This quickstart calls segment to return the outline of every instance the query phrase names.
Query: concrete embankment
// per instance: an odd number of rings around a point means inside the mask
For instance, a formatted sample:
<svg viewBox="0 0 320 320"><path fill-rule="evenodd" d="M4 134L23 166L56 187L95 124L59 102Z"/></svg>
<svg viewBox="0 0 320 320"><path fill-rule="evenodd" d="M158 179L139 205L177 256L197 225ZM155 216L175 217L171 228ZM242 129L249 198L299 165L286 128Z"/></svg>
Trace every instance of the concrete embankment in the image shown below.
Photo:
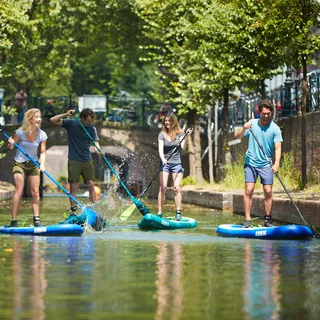
<svg viewBox="0 0 320 320"><path fill-rule="evenodd" d="M225 192L221 192L203 189L191 189L185 186L182 190L182 198L184 203L194 204L224 211L229 210L235 213L244 214L243 203L243 191ZM289 198L273 196L272 216L273 220L296 224L304 224L297 210L294 206ZM303 217L309 224L320 229L320 200L303 200L299 199L294 201ZM264 209L264 197L261 195L254 195L251 214L257 217L263 218L265 214ZM173 190L168 190L167 195L167 199L174 199L174 195Z"/></svg>
<svg viewBox="0 0 320 320"><path fill-rule="evenodd" d="M9 199L13 198L13 196L15 188L12 184L7 182L1 181L0 182L0 201Z"/></svg>

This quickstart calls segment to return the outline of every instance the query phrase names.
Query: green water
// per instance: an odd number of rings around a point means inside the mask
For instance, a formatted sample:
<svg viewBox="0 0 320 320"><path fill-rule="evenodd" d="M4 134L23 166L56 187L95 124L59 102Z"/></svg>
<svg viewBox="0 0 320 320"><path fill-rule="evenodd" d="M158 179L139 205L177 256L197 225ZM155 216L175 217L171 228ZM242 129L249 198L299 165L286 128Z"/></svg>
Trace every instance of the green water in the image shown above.
<svg viewBox="0 0 320 320"><path fill-rule="evenodd" d="M132 203L107 198L95 207L110 220L110 227L102 233L88 231L81 237L37 237L0 235L0 269L1 275L0 298L1 319L229 319L318 319L320 308L319 302L320 294L320 244L319 240L303 241L275 241L223 238L216 236L215 227L222 223L243 222L243 217L185 204L183 214L197 219L198 227L194 229L167 231L141 231L136 227L141 215L136 211L127 222L120 222L116 216ZM41 217L44 224L52 224L63 219L62 213L69 206L68 199L64 198L45 198L42 203ZM10 217L10 202L2 202L0 209L0 225L8 224ZM21 221L31 217L30 200L24 203L19 217ZM168 201L167 210L173 210L173 203ZM144 201L152 209L156 202Z"/></svg>

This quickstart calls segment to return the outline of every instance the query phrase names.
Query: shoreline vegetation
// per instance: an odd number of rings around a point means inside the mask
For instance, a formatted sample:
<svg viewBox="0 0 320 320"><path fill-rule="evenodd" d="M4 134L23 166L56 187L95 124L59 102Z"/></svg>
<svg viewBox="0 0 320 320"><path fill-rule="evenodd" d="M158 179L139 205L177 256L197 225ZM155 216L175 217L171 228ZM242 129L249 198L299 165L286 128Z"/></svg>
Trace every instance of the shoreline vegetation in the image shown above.
<svg viewBox="0 0 320 320"><path fill-rule="evenodd" d="M320 168L315 167L311 173L310 171L308 181L310 181L306 188L302 190L300 182L301 176L298 170L294 166L294 161L292 153L284 153L282 156L281 164L278 172L280 177L287 189L289 193L298 199L311 200L320 200L319 183L320 185ZM195 179L189 176L185 177L182 182L182 190L208 190L220 192L244 192L244 181L243 162L239 162L223 167L224 179L219 182L211 184L204 180L204 182L196 183ZM276 176L274 177L273 196L283 198L288 197L288 196ZM255 195L259 195L263 193L262 186L258 180L255 189Z"/></svg>

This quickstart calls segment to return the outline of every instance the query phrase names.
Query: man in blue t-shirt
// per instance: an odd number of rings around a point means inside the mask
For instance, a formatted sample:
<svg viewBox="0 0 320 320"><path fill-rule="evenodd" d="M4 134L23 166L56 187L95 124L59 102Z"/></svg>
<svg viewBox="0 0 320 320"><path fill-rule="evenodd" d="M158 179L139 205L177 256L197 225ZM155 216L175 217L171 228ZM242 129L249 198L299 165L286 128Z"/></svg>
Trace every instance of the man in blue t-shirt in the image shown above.
<svg viewBox="0 0 320 320"><path fill-rule="evenodd" d="M80 176L82 176L84 181L88 186L89 194L89 198L92 203L96 202L95 184L94 186L95 179L94 166L90 150L90 140L85 131L77 120L69 119L63 119L74 114L76 110L70 110L66 113L57 115L51 118L51 122L66 129L68 134L68 180L70 184L70 193L75 197L79 187ZM92 138L99 149L100 149L99 140L96 129L93 125L95 118L95 114L93 110L86 108L81 111L80 116L80 120ZM76 212L77 208L76 204L70 199L71 207L72 212ZM99 150L95 148L97 154L99 155Z"/></svg>
<svg viewBox="0 0 320 320"><path fill-rule="evenodd" d="M244 227L251 227L251 218L250 216L252 204L252 198L257 178L260 176L260 180L263 187L264 195L265 199L264 204L265 210L264 225L267 227L272 227L271 219L272 199L272 193L273 177L274 173L278 171L281 157L282 137L280 129L278 125L274 123L273 119L274 107L270 100L263 100L259 105L259 109L260 119L252 119L248 122L244 124L243 128L236 133L236 138L240 139L244 137L249 139L248 144L248 149L245 156L244 172L245 174L245 187L244 200L245 218ZM273 153L275 160L273 164L272 163ZM253 138L256 137L257 141Z"/></svg>

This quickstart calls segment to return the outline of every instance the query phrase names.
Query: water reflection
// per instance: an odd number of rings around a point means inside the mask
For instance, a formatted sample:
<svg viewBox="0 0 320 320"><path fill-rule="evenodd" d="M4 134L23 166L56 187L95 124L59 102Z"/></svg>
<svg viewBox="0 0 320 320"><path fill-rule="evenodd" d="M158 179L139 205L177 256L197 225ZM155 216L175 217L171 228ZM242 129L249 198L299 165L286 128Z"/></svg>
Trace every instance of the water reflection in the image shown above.
<svg viewBox="0 0 320 320"><path fill-rule="evenodd" d="M156 273L157 277L156 282L156 290L155 297L157 301L157 307L154 319L158 320L165 319L179 319L182 312L183 291L182 288L182 276L183 272L182 267L182 248L181 244L175 243L162 243L157 245L158 253L156 257Z"/></svg>
<svg viewBox="0 0 320 320"><path fill-rule="evenodd" d="M18 240L18 238L13 238L12 244L13 256L12 262L13 266L13 286L14 290L13 303L13 319L21 319L20 311L24 309L27 304L30 311L30 319L37 319L41 320L45 318L45 308L44 299L47 283L45 276L47 261L45 260L44 253L39 250L39 238L33 238L31 247L29 250L25 250L24 243ZM27 279L27 287L31 290L26 290L24 283L25 279Z"/></svg>
<svg viewBox="0 0 320 320"><path fill-rule="evenodd" d="M271 319L276 320L280 318L279 312L280 310L280 296L279 292L280 280L280 258L278 254L273 251L272 241L266 241L263 243L262 254L253 254L253 243L245 243L244 248L244 280L243 295L245 304L245 308L246 319L252 319L252 317L260 317L264 319Z"/></svg>

